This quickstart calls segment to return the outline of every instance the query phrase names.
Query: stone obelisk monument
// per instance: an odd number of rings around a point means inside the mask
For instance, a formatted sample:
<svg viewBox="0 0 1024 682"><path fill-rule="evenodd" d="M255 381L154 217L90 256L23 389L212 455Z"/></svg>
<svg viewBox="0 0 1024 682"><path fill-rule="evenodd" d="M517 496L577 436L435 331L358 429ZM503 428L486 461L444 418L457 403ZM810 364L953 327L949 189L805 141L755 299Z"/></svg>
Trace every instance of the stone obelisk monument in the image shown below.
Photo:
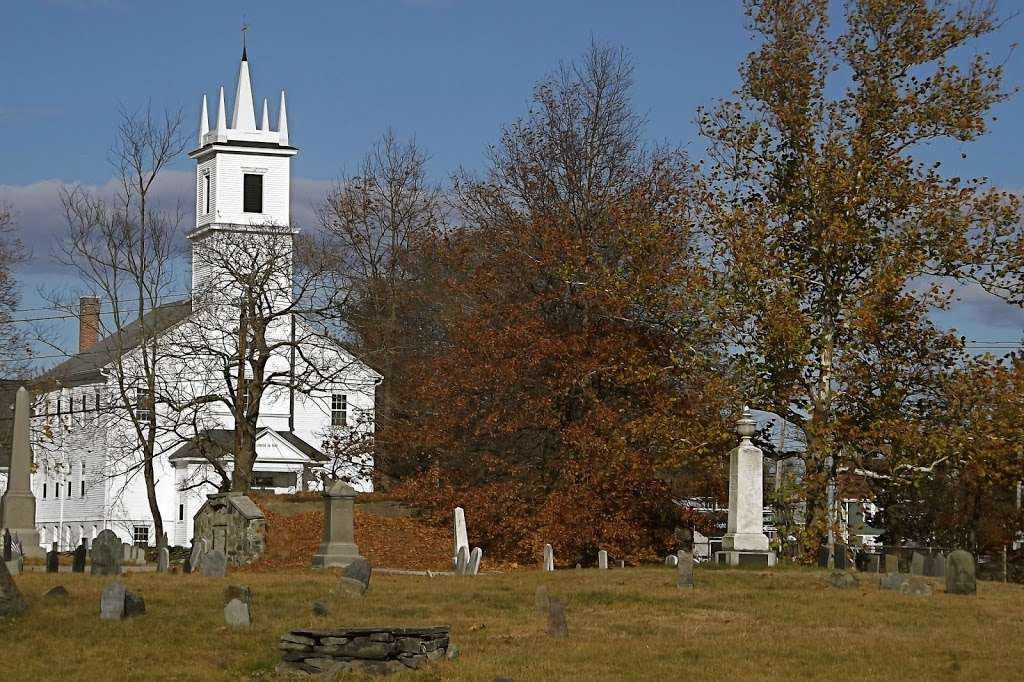
<svg viewBox="0 0 1024 682"><path fill-rule="evenodd" d="M729 503L727 534L723 537L722 550L716 553L716 563L737 566L774 566L776 562L775 553L769 550L769 541L763 530L763 452L750 441L756 430L756 424L747 407L737 423L737 432L741 439L740 444L730 454Z"/></svg>
<svg viewBox="0 0 1024 682"><path fill-rule="evenodd" d="M30 412L28 391L23 387L17 390L13 428L13 437L7 489L0 501L0 530L7 529L20 541L24 557L44 557L45 553L41 547L39 533L35 525L36 500L30 488L32 459L32 453L30 443Z"/></svg>
<svg viewBox="0 0 1024 682"><path fill-rule="evenodd" d="M322 542L312 560L312 568L345 567L361 557L357 546L354 541L354 500L357 492L349 485L339 479L330 489L323 493L325 504L324 522Z"/></svg>

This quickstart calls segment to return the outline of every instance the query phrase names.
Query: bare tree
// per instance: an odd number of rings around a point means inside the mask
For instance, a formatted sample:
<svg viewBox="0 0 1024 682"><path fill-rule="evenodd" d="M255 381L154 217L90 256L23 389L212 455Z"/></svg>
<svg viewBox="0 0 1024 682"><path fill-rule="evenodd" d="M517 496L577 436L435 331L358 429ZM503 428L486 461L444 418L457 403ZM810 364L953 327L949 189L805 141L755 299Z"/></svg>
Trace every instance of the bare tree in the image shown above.
<svg viewBox="0 0 1024 682"><path fill-rule="evenodd" d="M164 334L169 318L187 314L188 301L168 302L176 285L173 268L182 216L180 205L170 209L155 204L152 190L160 175L185 150L186 138L181 134L182 114L168 112L156 117L148 107L140 112L123 112L111 158L119 185L115 198L108 199L79 187L62 188L61 198L68 226L67 238L54 249L54 259L77 274L86 289L102 301L106 308L96 321L101 336L109 337L103 349L110 362L111 402L103 407L110 432L117 435L108 475L132 477L142 473L159 546L165 543L162 516L157 502L154 460L166 446L164 435L176 432L159 417L158 405L162 404L160 371L168 357ZM81 315L77 304L57 294L50 299L72 315Z"/></svg>
<svg viewBox="0 0 1024 682"><path fill-rule="evenodd" d="M396 365L411 351L409 335L403 331L399 310L411 273L405 257L412 242L443 229L446 221L447 205L441 189L426 178L426 156L413 139L402 143L389 129L364 157L356 174L341 179L329 192L320 209L321 224L331 240L331 253L339 278L345 281L350 293L342 313L347 332L359 354L381 371L386 378L395 374ZM377 427L387 432L394 403L393 382L384 381L377 396L375 419ZM339 448L347 453L364 447L332 440L328 449ZM389 467L386 459L376 466Z"/></svg>
<svg viewBox="0 0 1024 682"><path fill-rule="evenodd" d="M12 376L24 372L26 364L24 359L28 350L25 332L14 323L14 315L20 302L17 285L13 270L16 265L25 261L27 256L18 236L18 231L12 210L4 204L0 204L0 363L6 376Z"/></svg>

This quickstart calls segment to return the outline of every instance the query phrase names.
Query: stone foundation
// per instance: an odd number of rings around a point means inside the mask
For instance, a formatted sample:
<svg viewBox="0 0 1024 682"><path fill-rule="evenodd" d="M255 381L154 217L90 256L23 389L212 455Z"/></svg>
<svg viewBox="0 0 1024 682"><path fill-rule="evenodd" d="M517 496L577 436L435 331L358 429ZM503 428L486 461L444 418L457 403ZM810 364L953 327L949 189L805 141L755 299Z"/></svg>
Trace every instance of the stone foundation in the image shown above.
<svg viewBox="0 0 1024 682"><path fill-rule="evenodd" d="M280 637L279 647L284 660L277 668L277 672L291 672L315 675L326 673L330 675L342 672L355 672L386 675L409 669L417 669L446 656L449 646L449 626L435 626L419 628L363 627L332 630L294 630Z"/></svg>

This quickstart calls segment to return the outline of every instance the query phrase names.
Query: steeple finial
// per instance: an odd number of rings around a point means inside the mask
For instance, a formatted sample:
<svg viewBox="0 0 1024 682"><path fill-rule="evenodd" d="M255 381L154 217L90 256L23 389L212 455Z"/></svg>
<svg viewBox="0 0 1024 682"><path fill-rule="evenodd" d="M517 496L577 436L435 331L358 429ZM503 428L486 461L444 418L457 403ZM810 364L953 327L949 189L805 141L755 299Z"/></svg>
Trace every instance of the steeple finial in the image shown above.
<svg viewBox="0 0 1024 682"><path fill-rule="evenodd" d="M248 62L243 47L243 60L241 61L234 105L232 124L232 129L247 131L256 131L256 126Z"/></svg>
<svg viewBox="0 0 1024 682"><path fill-rule="evenodd" d="M249 25L247 24L243 14L243 21L241 29L243 44L243 50L241 59L243 62L247 61L246 38L246 33L249 29Z"/></svg>
<svg viewBox="0 0 1024 682"><path fill-rule="evenodd" d="M266 98L264 98L262 116L261 131L266 132L270 132L269 123L268 102Z"/></svg>
<svg viewBox="0 0 1024 682"><path fill-rule="evenodd" d="M280 102L278 128L280 145L288 145L288 126L286 108L286 104L285 91L282 89Z"/></svg>
<svg viewBox="0 0 1024 682"><path fill-rule="evenodd" d="M204 138L209 131L207 100L205 93L202 100L202 105L199 138L199 145L202 146Z"/></svg>
<svg viewBox="0 0 1024 682"><path fill-rule="evenodd" d="M216 131L218 136L226 134L226 119L225 108L224 87L220 86L218 109L216 127Z"/></svg>

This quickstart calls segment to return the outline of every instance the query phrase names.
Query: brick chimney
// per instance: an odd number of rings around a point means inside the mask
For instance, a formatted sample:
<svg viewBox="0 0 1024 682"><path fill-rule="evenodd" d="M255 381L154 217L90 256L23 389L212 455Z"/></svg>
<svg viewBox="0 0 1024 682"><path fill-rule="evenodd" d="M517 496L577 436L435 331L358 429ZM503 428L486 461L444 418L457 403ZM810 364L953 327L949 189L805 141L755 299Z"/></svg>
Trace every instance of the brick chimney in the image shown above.
<svg viewBox="0 0 1024 682"><path fill-rule="evenodd" d="M99 328L100 299L92 296L80 297L79 312L79 353L84 352L95 346L98 340Z"/></svg>

